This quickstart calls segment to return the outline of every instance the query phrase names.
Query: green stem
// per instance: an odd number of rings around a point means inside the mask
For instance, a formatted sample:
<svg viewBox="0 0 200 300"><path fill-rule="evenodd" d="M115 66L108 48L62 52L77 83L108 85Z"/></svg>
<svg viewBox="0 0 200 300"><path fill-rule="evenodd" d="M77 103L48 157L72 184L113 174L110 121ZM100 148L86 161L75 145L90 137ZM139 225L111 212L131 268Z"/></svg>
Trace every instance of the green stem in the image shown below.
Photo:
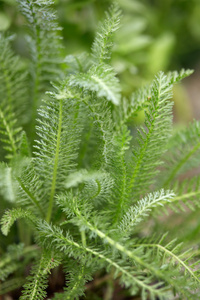
<svg viewBox="0 0 200 300"><path fill-rule="evenodd" d="M107 282L107 288L104 296L104 300L111 300L113 299L114 285L114 275L115 271L113 267L112 268L112 269L110 273L110 276Z"/></svg>
<svg viewBox="0 0 200 300"><path fill-rule="evenodd" d="M47 222L49 223L51 219L52 212L53 206L53 202L56 189L56 181L58 168L59 156L60 145L61 137L62 126L63 110L62 111L63 105L63 100L60 100L59 109L59 119L57 135L57 141L55 155L54 161L53 176L52 180L50 196L48 209L46 219Z"/></svg>
<svg viewBox="0 0 200 300"><path fill-rule="evenodd" d="M178 196L175 197L170 200L170 203L173 202L179 201L189 198L196 196L199 194L200 194L200 190L196 191L185 194Z"/></svg>
<svg viewBox="0 0 200 300"><path fill-rule="evenodd" d="M32 234L32 233L29 227L27 226L26 225L24 220L23 219L20 219L16 220L17 229L19 238L19 241L25 245L25 246L29 246L31 244Z"/></svg>
<svg viewBox="0 0 200 300"><path fill-rule="evenodd" d="M139 264L150 270L157 276L163 278L163 273L158 270L154 268L149 264L144 261L140 257L136 255L118 242L117 242L95 227L89 222L87 220L84 216L81 215L81 213L77 207L76 209L76 215L81 219L82 219L84 226L85 224L88 228L89 229L102 239L106 243L107 243L113 248L124 254L129 257L129 258L134 260Z"/></svg>
<svg viewBox="0 0 200 300"><path fill-rule="evenodd" d="M121 156L121 162L123 174L122 187L120 195L120 198L117 205L116 212L113 223L115 223L112 225L116 224L121 216L122 211L124 207L125 198L126 188L126 168L124 158L125 157Z"/></svg>
<svg viewBox="0 0 200 300"><path fill-rule="evenodd" d="M106 292L104 296L104 300L112 300L113 298L114 287L114 283L112 279L108 281L107 284L107 288Z"/></svg>
<svg viewBox="0 0 200 300"><path fill-rule="evenodd" d="M166 187L167 187L172 180L176 175L181 168L188 160L200 147L200 143L198 143L190 152L183 157L183 158L174 169L171 173L168 178L165 182L163 186Z"/></svg>
<svg viewBox="0 0 200 300"><path fill-rule="evenodd" d="M1 118L6 131L8 137L10 142L13 154L14 155L16 154L17 150L15 143L15 141L12 130L9 125L9 123L8 123L4 114L2 110L0 108L0 118Z"/></svg>
<svg viewBox="0 0 200 300"><path fill-rule="evenodd" d="M81 235L82 243L83 247L86 247L87 243L86 245L86 238L85 231L81 231Z"/></svg>
<svg viewBox="0 0 200 300"><path fill-rule="evenodd" d="M140 247L143 246L141 247L157 248L159 249L170 256L175 260L181 265L182 265L182 268L183 266L186 271L187 269L187 271L194 279L200 283L200 280L190 268L185 264L183 260L182 260L176 255L172 252L161 245L157 244L136 244L132 246L136 247Z"/></svg>
<svg viewBox="0 0 200 300"><path fill-rule="evenodd" d="M10 111L6 113L12 113L11 107L12 101L12 93L11 84L7 69L5 67L3 63L1 69L3 73L5 81L6 91L7 97L5 101L6 104L8 104L9 110ZM2 120L4 126L6 130L8 137L10 141L14 156L16 153L17 149L15 143L14 137L11 129L8 122L7 121L5 114L4 114L2 109L0 109L0 117Z"/></svg>
<svg viewBox="0 0 200 300"><path fill-rule="evenodd" d="M82 100L85 104L90 110L91 111L93 116L95 120L99 126L101 132L102 138L104 144L104 148L103 155L106 162L107 162L106 147L107 140L105 136L105 131L102 124L104 123L102 121L101 123L99 116L95 111L92 106L88 103L87 102L84 98L83 100Z"/></svg>
<svg viewBox="0 0 200 300"><path fill-rule="evenodd" d="M41 256L39 265L38 270L34 278L34 285L32 290L31 291L29 299L32 300L36 299L36 294L37 296L38 292L39 283L41 279L41 273L43 272L42 268L43 258L43 253L42 256Z"/></svg>
<svg viewBox="0 0 200 300"><path fill-rule="evenodd" d="M8 72L4 65L2 65L2 70L4 75L5 81L6 89L8 104L11 105L12 101L11 85L10 79L8 75Z"/></svg>
<svg viewBox="0 0 200 300"><path fill-rule="evenodd" d="M154 111L155 113L153 116L153 120L151 124L151 128L150 128L146 139L141 150L139 158L137 159L137 163L134 169L134 171L131 177L128 190L130 195L133 189L135 184L135 180L139 171L140 171L141 164L145 155L149 142L151 139L151 135L154 129L155 118L155 114L156 114L158 108L158 103L160 99L160 92L161 88L159 84L158 94L157 98L158 100L156 104L157 106L156 106Z"/></svg>
<svg viewBox="0 0 200 300"><path fill-rule="evenodd" d="M84 144L81 149L81 152L79 156L79 160L78 165L80 169L83 165L84 159L86 155L89 145L89 143L91 136L93 127L93 123L91 123L89 129L87 133L84 137Z"/></svg>
<svg viewBox="0 0 200 300"><path fill-rule="evenodd" d="M62 235L58 234L59 235L55 234L54 237L61 240L65 243L79 249L84 250L89 253L108 263L108 265L110 265L112 266L124 275L130 278L131 282L135 282L136 284L142 288L151 292L159 295L159 289L155 289L153 286L146 284L146 283L135 276L134 276L122 266L116 263L116 262L102 254L94 250L87 247L84 248L77 243L77 242L70 240L66 237ZM116 243L113 240L114 244ZM157 272L161 273L159 271L159 270Z"/></svg>
<svg viewBox="0 0 200 300"><path fill-rule="evenodd" d="M39 96L40 79L41 67L41 62L40 64L41 56L41 46L40 29L38 24L37 21L36 13L34 11L33 1L27 0L28 4L29 2L30 10L34 23L33 28L33 32L35 40L36 50L36 55L34 65L33 87L32 93L32 118L31 133L32 141L34 141L35 137L35 127L37 112Z"/></svg>
<svg viewBox="0 0 200 300"><path fill-rule="evenodd" d="M32 201L38 208L41 213L41 214L44 218L45 215L39 202L38 201L30 191L23 183L21 179L18 176L17 179L21 187L28 196L31 201L32 199Z"/></svg>

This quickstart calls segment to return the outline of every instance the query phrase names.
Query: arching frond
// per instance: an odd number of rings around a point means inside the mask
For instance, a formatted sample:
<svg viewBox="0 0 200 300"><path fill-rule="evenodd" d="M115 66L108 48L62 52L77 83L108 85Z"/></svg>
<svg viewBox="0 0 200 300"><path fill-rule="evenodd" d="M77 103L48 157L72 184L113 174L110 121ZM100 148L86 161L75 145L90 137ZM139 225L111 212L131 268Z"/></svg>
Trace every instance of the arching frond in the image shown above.
<svg viewBox="0 0 200 300"><path fill-rule="evenodd" d="M56 13L52 8L55 1L43 1L35 0L31 1L27 0L21 0L23 1L18 1L20 10L27 20L29 28L28 32L27 41L29 45L29 51L30 49L32 63L31 68L31 74L33 81L33 96L35 101L37 101L38 93L42 91L45 92L44 88L49 85L50 81L57 81L59 77L60 72L59 65L62 61L60 57L60 51L61 47L60 38L61 40L60 33L61 28L58 26Z"/></svg>
<svg viewBox="0 0 200 300"><path fill-rule="evenodd" d="M158 183L167 187L168 186L173 183L174 180L180 175L191 169L196 167L198 163L200 156L200 144L199 140L200 136L200 122L194 120L186 129L179 131L173 135L169 142L168 150L164 158L163 175Z"/></svg>
<svg viewBox="0 0 200 300"><path fill-rule="evenodd" d="M66 281L66 285L68 286L64 288L64 292L62 293L56 293L55 297L52 299L56 300L60 300L64 299L68 300L73 299L79 299L79 297L84 296L85 285L87 282L92 280L90 267L89 268L82 264L73 260L69 260L71 261L65 263Z"/></svg>
<svg viewBox="0 0 200 300"><path fill-rule="evenodd" d="M117 4L113 4L110 8L106 15L106 18L103 23L100 24L99 29L96 34L96 35L92 48L92 55L94 59L95 62L98 63L106 62L110 60L112 45L113 47L113 33L118 29L120 21L120 17L121 13Z"/></svg>
<svg viewBox="0 0 200 300"><path fill-rule="evenodd" d="M119 107L115 107L114 114L117 129L118 128L120 128L125 124L130 121L133 117L137 115L138 112L147 108L151 99L150 95L151 89L151 85L149 86L143 87L139 89L131 95L129 99L125 97L122 98Z"/></svg>
<svg viewBox="0 0 200 300"><path fill-rule="evenodd" d="M4 145L4 149L7 151L6 158L10 159L16 156L21 141L21 137L22 129L19 124L19 119L23 119L21 114L24 112L24 108L27 95L27 87L26 89L27 81L27 74L24 69L19 57L15 56L11 48L10 43L12 37L7 36L7 37L0 33L0 92L1 96L0 107L0 138Z"/></svg>
<svg viewBox="0 0 200 300"><path fill-rule="evenodd" d="M41 300L45 299L45 298L47 294L45 290L47 286L47 278L50 273L51 270L60 264L60 259L56 257L55 253L52 252L54 251L43 251L40 261L37 266L36 266L32 269L31 274L28 279L28 281L24 286L24 290L22 291L22 295L19 300Z"/></svg>
<svg viewBox="0 0 200 300"><path fill-rule="evenodd" d="M120 130L116 133L113 140L114 148L110 162L109 171L114 179L114 186L112 192L112 204L110 208L110 213L113 225L116 225L119 221L123 213L127 207L127 200L128 196L127 192L128 188L127 183L128 185L128 169L127 152L130 147L131 136L129 131L126 125L123 125Z"/></svg>
<svg viewBox="0 0 200 300"><path fill-rule="evenodd" d="M194 254L193 249L189 249L183 252L179 252L183 245L182 244L182 243L177 244L177 240L173 240L168 243L164 243L164 242L166 235L163 235L160 240L152 242L153 241L147 242L149 241L139 241L139 245L134 245L134 247L143 247L149 249L153 249L155 257L160 257L161 261L165 262L165 269L169 266L173 267L180 270L180 272L184 273L185 278L190 278L191 286L193 283L193 289L198 288L200 283L200 277L199 270L196 269L196 267L200 262L200 261L194 261Z"/></svg>
<svg viewBox="0 0 200 300"><path fill-rule="evenodd" d="M66 187L68 188L75 187L82 183L93 180L98 180L107 175L106 174L106 173L94 171L95 172L88 172L88 171L83 169L83 170L78 171L74 173L71 173L67 178L66 183Z"/></svg>
<svg viewBox="0 0 200 300"><path fill-rule="evenodd" d="M30 221L34 224L36 221L36 217L28 211L24 210L20 209L22 208L16 208L18 209L7 210L4 214L1 220L1 230L4 235L8 235L9 232L11 227L17 219L22 218L28 219Z"/></svg>
<svg viewBox="0 0 200 300"><path fill-rule="evenodd" d="M180 182L176 181L173 186L172 184L173 189L176 194L176 196L172 198L168 205L165 206L162 208L167 210L167 207L171 207L169 208L178 213L188 211L188 208L193 211L200 206L200 202L199 198L200 194L200 176L196 176L190 179L186 179Z"/></svg>
<svg viewBox="0 0 200 300"><path fill-rule="evenodd" d="M55 194L58 188L59 188L61 192L66 180L66 176L75 169L76 164L75 160L78 154L79 137L81 130L81 124L79 121L79 105L76 103L68 103L65 99L55 99L55 95L51 93L52 101L45 102L45 106L38 111L41 117L38 121L40 125L36 128L40 139L35 142L37 143L35 147L37 151L36 153L35 165L36 171L40 179L43 183L48 207L46 219L50 220L52 212Z"/></svg>
<svg viewBox="0 0 200 300"><path fill-rule="evenodd" d="M16 200L18 204L19 205L23 208L25 209L29 209L32 213L41 217L45 217L45 214L46 202L44 198L45 197L43 189L43 184L36 172L33 161L29 165L24 168L20 176L17 177L18 185L19 186L17 195L16 196Z"/></svg>
<svg viewBox="0 0 200 300"><path fill-rule="evenodd" d="M171 191L167 191L161 190L161 191L150 193L144 198L140 200L133 206L131 206L122 219L119 227L120 229L123 233L123 235L130 234L132 229L146 217L153 208L159 206L163 206L165 203L173 201L174 196L176 195Z"/></svg>
<svg viewBox="0 0 200 300"><path fill-rule="evenodd" d="M145 113L145 126L138 129L138 146L133 151L133 163L131 166L130 174L129 193L133 191L133 202L141 195L141 190L144 192L154 182L154 178L157 173L156 167L161 164L161 156L166 150L166 144L171 134L172 126L172 102L168 100L171 99L173 83L177 82L188 75L188 71L183 71L179 74L176 72L172 73L167 76L160 72L156 77L151 87L150 98L150 102L148 109Z"/></svg>
<svg viewBox="0 0 200 300"><path fill-rule="evenodd" d="M38 227L41 231L40 237L43 245L48 246L49 242L54 243L55 238L57 242L54 247L59 251L63 252L77 259L83 260L85 264L89 266L92 262L91 256L98 260L96 262L105 264L115 269L114 278L118 277L120 273L121 280L121 284L125 285L130 290L133 295L137 294L139 288L142 290L143 298L144 300L148 300L148 294L152 300L157 296L162 300L167 299L171 293L169 291L167 287L162 287L162 283L151 284L153 279L152 277L146 278L141 271L139 276L137 276L138 273L134 272L132 267L130 267L125 263L119 262L116 258L113 261L113 255L110 256L107 252L101 250L96 247L95 249L88 247L84 247L78 243L73 240L68 233L65 236L63 233L58 227L54 226L53 227L46 223L40 223ZM48 235L48 239L46 238Z"/></svg>
<svg viewBox="0 0 200 300"><path fill-rule="evenodd" d="M108 65L102 63L102 64L96 66L92 66L87 73L79 73L76 75L72 75L69 81L69 85L75 87L84 88L85 91L96 92L97 97L101 98L104 97L109 101L116 105L119 105L121 96L120 94L121 90L118 79L115 75L115 74L112 68Z"/></svg>
<svg viewBox="0 0 200 300"><path fill-rule="evenodd" d="M187 272L191 275L191 279L187 285L187 283L185 274L182 273L182 269L178 267L174 269L174 264L167 263L165 258L157 256L152 260L152 254L150 251L146 253L142 250L145 248L145 244L138 245L138 249L130 250L126 245L119 242L113 239L106 234L100 230L89 221L82 215L78 207L76 208L77 222L74 218L73 222L79 226L82 226L93 233L89 236L92 238L99 237L104 243L110 245L112 253L117 251L122 255L133 261L138 267L147 269L152 275L161 280L163 280L168 284L174 287L177 292L183 295L188 295L188 297L192 296L193 292L197 293L197 290L195 291L198 285L197 285L200 280L199 270L197 271L191 270L197 264L191 265L186 264L186 261L192 257L190 255L188 259L188 252L180 253L179 257L176 254L179 249L179 244L174 246L171 251L167 250L176 243L173 241L166 246L166 248L160 246L160 248L166 252L173 257L171 261L177 260L180 266L184 266L186 272ZM178 277L178 278L175 283L172 279L173 276ZM183 261L180 257L184 257L186 255L187 259ZM181 285L184 280L185 285ZM192 286L192 292L190 289Z"/></svg>
<svg viewBox="0 0 200 300"><path fill-rule="evenodd" d="M24 112L25 106L27 109L27 102L26 104L27 98L27 72L24 65L20 59L20 57L15 54L11 47L11 42L14 40L15 36L11 36L1 33L0 36L0 78L1 110L6 106L10 113L14 113L17 119ZM22 116L26 119L27 117L27 113L26 116ZM23 120L18 120L18 122L25 121Z"/></svg>
<svg viewBox="0 0 200 300"><path fill-rule="evenodd" d="M32 131L36 124L37 110L40 104L41 96L50 85L50 81L58 82L62 77L61 63L63 62L61 55L61 38L60 33L61 29L57 23L57 17L53 9L54 1L43 1L35 0L31 1L27 0L17 0L21 12L25 17L28 24L28 32L26 39L28 45L31 58L30 63L30 74L31 78L30 82L31 106ZM31 131L32 138L31 143L34 141L35 135Z"/></svg>

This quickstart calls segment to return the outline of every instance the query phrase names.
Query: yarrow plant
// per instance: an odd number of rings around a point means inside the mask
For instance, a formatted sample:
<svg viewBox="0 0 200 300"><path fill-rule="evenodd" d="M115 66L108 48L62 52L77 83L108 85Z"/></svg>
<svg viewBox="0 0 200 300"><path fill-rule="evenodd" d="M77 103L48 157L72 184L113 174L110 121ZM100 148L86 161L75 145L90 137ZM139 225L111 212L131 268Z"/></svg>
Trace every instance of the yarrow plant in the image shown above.
<svg viewBox="0 0 200 300"><path fill-rule="evenodd" d="M182 215L193 216L189 211L198 208L200 191L199 176L182 180L182 174L195 167L200 155L200 123L196 121L192 122L187 129L174 133L172 125L172 86L192 73L190 70L165 74L160 71L151 84L133 94L130 99L122 97L120 82L110 63L114 32L118 29L121 12L114 4L107 13L104 22L100 24L90 54L71 55L63 58L61 35L51 1L27 0L19 0L17 5L27 21L27 30L26 39L30 54L29 71L11 49L12 36L2 34L0 42L0 86L1 96L0 111L1 139L4 150L1 151L0 178L2 209L1 227L2 241L0 268L1 295L22 286L21 300L29 299L33 300L46 299L49 274L54 272L54 279L61 265L66 276L66 284L61 291L54 294L53 299L79 299L84 293L88 282L98 278L102 283L105 276L109 283L105 299L111 299L116 285L120 284L127 294L139 296L144 300L151 299L198 299L200 285L198 251L197 244L192 248L192 239L178 241L168 233L162 224L165 218L164 211L173 215L172 210ZM128 126L130 120L141 111L145 112L145 123L140 126ZM27 265L32 267L29 275L24 280ZM94 293L91 299L97 299Z"/></svg>

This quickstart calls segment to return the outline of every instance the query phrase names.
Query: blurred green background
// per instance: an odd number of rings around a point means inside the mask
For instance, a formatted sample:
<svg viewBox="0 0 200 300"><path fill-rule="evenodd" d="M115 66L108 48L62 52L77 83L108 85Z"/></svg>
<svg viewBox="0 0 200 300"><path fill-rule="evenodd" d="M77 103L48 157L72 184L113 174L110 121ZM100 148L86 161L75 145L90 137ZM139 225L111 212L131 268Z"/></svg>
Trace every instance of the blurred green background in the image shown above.
<svg viewBox="0 0 200 300"><path fill-rule="evenodd" d="M160 70L164 71L185 68L196 69L195 73L182 85L176 87L174 92L175 106L175 120L180 123L190 121L193 117L200 118L199 83L200 76L198 71L200 62L200 0L117 0L122 10L123 15L120 28L116 35L112 63L121 81L124 95L128 96L138 87L148 82ZM89 51L93 40L96 29L100 20L104 19L104 13L113 1L105 0L58 0L54 1L58 14L60 24L63 28L64 44L63 54L78 54L84 51ZM16 33L16 37L14 41L13 46L18 54L25 58L28 56L24 35L24 19L17 11L15 0L5 0L0 2L0 30Z"/></svg>

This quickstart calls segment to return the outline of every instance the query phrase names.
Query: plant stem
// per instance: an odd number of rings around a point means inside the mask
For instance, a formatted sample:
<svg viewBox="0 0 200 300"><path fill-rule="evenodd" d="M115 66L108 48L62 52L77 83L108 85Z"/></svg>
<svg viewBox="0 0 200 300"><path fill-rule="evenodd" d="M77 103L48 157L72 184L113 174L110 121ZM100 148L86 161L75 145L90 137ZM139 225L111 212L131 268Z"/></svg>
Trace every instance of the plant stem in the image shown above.
<svg viewBox="0 0 200 300"><path fill-rule="evenodd" d="M86 242L86 238L85 231L81 231L81 236L83 247L86 247L87 246Z"/></svg>
<svg viewBox="0 0 200 300"><path fill-rule="evenodd" d="M165 182L163 186L166 187L168 186L170 182L172 182L173 179L181 168L188 160L200 147L200 143L199 143L187 154L186 154L176 167L174 169L169 176Z"/></svg>
<svg viewBox="0 0 200 300"><path fill-rule="evenodd" d="M107 280L107 288L104 296L104 300L111 300L113 299L114 285L114 281L113 277L114 271L114 267L113 269L112 267L111 272L108 282Z"/></svg>
<svg viewBox="0 0 200 300"><path fill-rule="evenodd" d="M62 109L63 105L63 101L61 100L60 99L59 110L59 119L57 135L57 139L55 155L54 162L53 175L51 189L49 203L48 211L47 212L46 221L49 223L51 219L52 211L53 207L53 203L56 187L56 181L58 168L59 154L61 137L62 125L62 113L63 113Z"/></svg>

